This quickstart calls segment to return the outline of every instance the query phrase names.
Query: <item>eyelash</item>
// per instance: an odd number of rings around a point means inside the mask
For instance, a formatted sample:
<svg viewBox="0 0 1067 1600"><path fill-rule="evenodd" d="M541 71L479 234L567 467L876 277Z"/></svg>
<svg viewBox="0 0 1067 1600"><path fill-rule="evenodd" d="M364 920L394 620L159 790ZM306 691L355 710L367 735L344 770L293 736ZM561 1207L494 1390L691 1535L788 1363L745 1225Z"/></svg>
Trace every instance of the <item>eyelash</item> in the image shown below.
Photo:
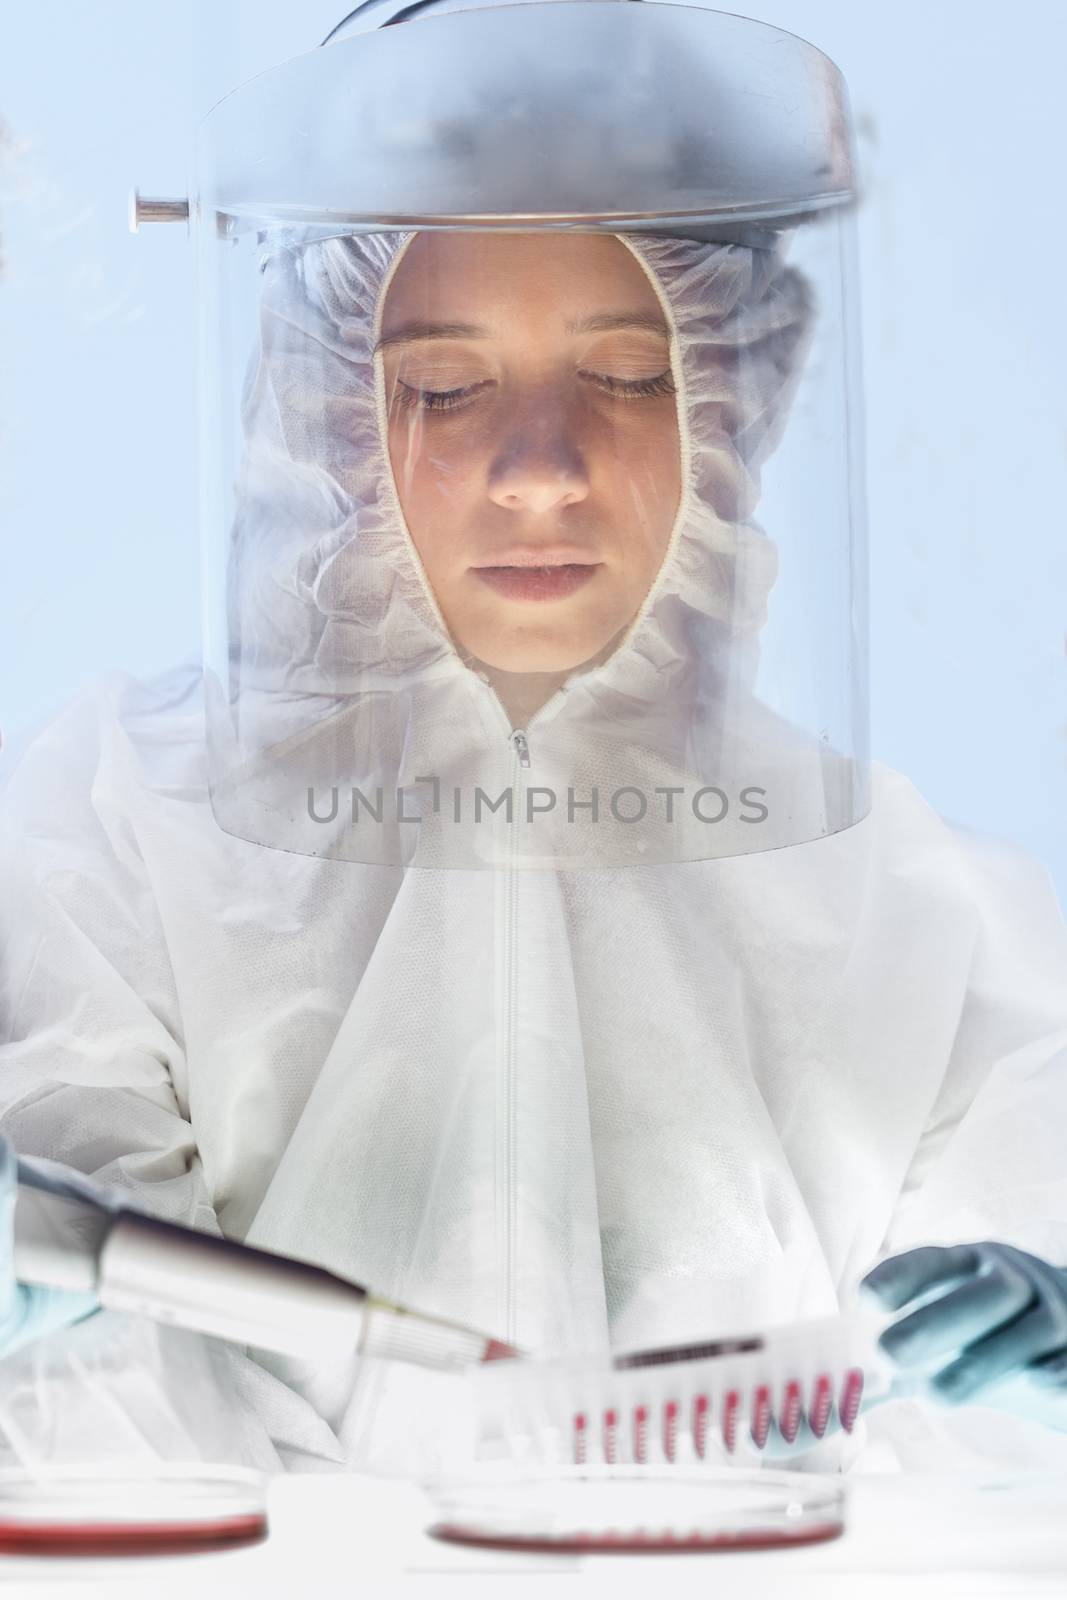
<svg viewBox="0 0 1067 1600"><path fill-rule="evenodd" d="M444 412L459 409L484 387L484 383L446 391L420 390L397 379L397 398L400 405L411 410L421 402L426 411ZM675 390L672 374L668 371L652 379L623 381L599 374L585 373L579 374L592 379L616 398L627 400L674 394Z"/></svg>

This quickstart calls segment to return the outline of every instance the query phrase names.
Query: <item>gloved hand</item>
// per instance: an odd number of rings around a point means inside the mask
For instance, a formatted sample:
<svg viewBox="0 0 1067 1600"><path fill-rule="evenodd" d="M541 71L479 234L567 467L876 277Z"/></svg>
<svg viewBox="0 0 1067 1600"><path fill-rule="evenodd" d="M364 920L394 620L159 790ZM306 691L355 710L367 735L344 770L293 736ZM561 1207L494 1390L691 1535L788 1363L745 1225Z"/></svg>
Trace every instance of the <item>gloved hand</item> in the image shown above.
<svg viewBox="0 0 1067 1600"><path fill-rule="evenodd" d="M99 1309L99 1302L94 1294L19 1284L14 1275L14 1217L17 1194L17 1165L15 1153L8 1141L0 1135L0 1358L23 1346L82 1319Z"/></svg>
<svg viewBox="0 0 1067 1600"><path fill-rule="evenodd" d="M1002 1379L1024 1372L1037 1384L1067 1390L1067 1271L1013 1246L992 1242L949 1247L929 1246L906 1251L882 1262L863 1278L860 1289L884 1310L895 1311L938 1291L937 1297L894 1322L880 1337L880 1345L903 1368L929 1368L926 1379L933 1394L953 1404L980 1398L985 1390Z"/></svg>

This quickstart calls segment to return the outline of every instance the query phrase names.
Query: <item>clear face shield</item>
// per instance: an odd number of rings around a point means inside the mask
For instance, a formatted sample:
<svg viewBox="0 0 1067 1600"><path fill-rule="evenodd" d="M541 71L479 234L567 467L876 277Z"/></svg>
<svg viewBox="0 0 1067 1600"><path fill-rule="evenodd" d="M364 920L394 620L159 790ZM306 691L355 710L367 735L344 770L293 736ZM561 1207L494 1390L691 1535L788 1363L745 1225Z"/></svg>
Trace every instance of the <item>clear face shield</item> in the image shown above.
<svg viewBox="0 0 1067 1600"><path fill-rule="evenodd" d="M357 862L434 867L602 867L707 860L807 842L848 827L867 812L864 547L849 118L843 82L830 61L799 39L738 17L670 5L556 0L412 17L335 40L252 81L221 102L202 127L192 211L202 283L208 706L212 807L226 832L286 851Z"/></svg>

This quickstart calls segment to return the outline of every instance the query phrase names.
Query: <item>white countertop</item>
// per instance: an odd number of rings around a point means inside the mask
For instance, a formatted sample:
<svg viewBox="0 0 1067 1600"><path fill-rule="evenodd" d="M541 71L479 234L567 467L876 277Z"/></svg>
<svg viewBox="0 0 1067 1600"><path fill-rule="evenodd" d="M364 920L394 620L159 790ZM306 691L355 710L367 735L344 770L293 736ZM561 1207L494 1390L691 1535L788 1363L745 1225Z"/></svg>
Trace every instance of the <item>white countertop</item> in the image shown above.
<svg viewBox="0 0 1067 1600"><path fill-rule="evenodd" d="M1067 1600L1067 1479L1046 1478L982 1488L944 1477L909 1475L851 1477L848 1523L844 1536L829 1543L769 1552L554 1556L499 1552L438 1542L423 1531L434 1518L433 1506L415 1485L358 1475L311 1475L279 1477L270 1487L271 1537L261 1545L226 1553L121 1562L0 1557L0 1589L5 1597L84 1596L99 1600L137 1594L157 1600L203 1600L215 1596L287 1596L287 1600L384 1594L467 1595L567 1596L575 1590L647 1595L651 1590L746 1600L816 1600L948 1597L1054 1595Z"/></svg>

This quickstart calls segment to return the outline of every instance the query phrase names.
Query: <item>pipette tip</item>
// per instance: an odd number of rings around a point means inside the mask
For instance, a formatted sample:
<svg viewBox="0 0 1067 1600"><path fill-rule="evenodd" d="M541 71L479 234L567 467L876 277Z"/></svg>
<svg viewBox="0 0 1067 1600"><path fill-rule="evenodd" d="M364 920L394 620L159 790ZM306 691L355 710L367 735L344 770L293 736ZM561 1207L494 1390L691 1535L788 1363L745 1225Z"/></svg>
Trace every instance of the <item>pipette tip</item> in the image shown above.
<svg viewBox="0 0 1067 1600"><path fill-rule="evenodd" d="M519 1357L521 1353L517 1348L500 1340L491 1337L486 1340L485 1350L482 1358L484 1362L506 1359L511 1359Z"/></svg>

